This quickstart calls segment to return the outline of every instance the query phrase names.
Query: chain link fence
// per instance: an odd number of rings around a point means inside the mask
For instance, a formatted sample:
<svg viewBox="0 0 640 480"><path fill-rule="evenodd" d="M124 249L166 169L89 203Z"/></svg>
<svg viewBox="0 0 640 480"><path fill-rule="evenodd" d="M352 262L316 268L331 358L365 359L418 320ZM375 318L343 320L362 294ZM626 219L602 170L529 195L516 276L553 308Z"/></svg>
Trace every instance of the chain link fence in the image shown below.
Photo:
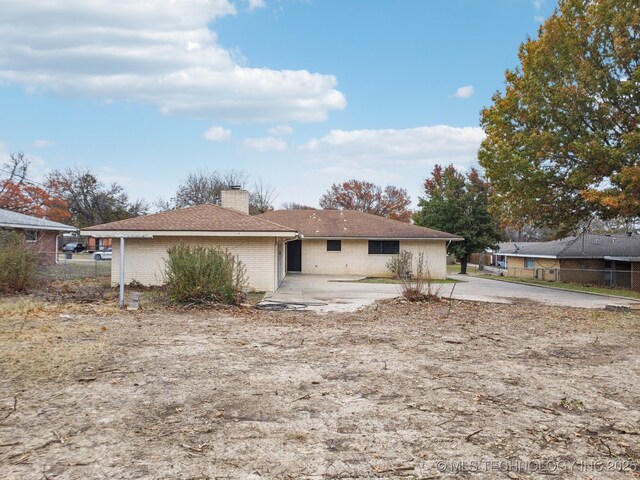
<svg viewBox="0 0 640 480"><path fill-rule="evenodd" d="M87 279L102 279L109 280L111 273L111 260L106 258L102 255L96 255L84 252L78 253L44 252L39 252L40 258L40 264L37 277L40 281L45 282L74 280Z"/></svg>
<svg viewBox="0 0 640 480"><path fill-rule="evenodd" d="M632 270L604 269L581 269L559 268L534 268L510 267L505 273L509 276L526 279L554 282L572 283L584 285L590 285L602 287L636 290L640 290L640 271Z"/></svg>

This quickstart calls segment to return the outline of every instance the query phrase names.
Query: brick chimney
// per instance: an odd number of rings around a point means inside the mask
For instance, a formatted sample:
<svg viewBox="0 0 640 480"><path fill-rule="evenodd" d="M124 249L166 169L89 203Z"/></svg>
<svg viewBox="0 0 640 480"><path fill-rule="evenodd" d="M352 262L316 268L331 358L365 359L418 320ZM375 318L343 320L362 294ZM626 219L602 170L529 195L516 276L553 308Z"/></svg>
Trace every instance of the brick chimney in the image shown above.
<svg viewBox="0 0 640 480"><path fill-rule="evenodd" d="M246 214L249 214L249 193L247 190L243 190L240 186L231 186L229 190L223 190L221 193L221 207L227 208L239 211Z"/></svg>

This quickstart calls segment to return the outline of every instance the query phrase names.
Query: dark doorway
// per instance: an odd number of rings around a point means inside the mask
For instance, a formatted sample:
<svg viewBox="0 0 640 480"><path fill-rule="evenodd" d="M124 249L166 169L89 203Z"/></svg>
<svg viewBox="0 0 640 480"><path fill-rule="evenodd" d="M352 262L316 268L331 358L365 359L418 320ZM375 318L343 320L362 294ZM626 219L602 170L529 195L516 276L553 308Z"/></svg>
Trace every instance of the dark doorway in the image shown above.
<svg viewBox="0 0 640 480"><path fill-rule="evenodd" d="M287 243L287 268L286 268L288 272L301 272L301 240L296 240Z"/></svg>

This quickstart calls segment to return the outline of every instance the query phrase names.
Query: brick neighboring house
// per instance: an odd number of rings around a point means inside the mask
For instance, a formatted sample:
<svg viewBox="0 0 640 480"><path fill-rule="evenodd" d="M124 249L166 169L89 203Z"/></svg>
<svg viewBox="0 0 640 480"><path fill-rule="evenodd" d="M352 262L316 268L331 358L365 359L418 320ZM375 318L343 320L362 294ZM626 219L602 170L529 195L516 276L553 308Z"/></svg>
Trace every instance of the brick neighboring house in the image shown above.
<svg viewBox="0 0 640 480"><path fill-rule="evenodd" d="M239 258L245 266L250 288L260 291L275 291L288 272L339 274L389 275L385 262L400 249L425 252L433 277L446 276L446 243L462 239L457 236L359 212L322 211L318 210L273 212L249 217L249 193L243 190L222 191L221 206L202 205L118 221L83 229L82 234L103 238L125 238L124 265L125 284L135 280L146 285L162 285L168 248L179 242L193 245L218 246L228 250ZM120 274L120 246L117 240L113 245L112 283L118 283Z"/></svg>
<svg viewBox="0 0 640 480"><path fill-rule="evenodd" d="M497 260L506 262L507 274L511 276L587 284L598 284L640 290L640 235L613 234L609 235L587 233L549 242L515 242L501 243L496 255Z"/></svg>
<svg viewBox="0 0 640 480"><path fill-rule="evenodd" d="M24 234L26 242L42 253L42 261L48 263L56 263L58 248L61 244L58 239L62 233L78 231L75 227L56 222L6 210L0 208L0 230L5 231L17 231Z"/></svg>

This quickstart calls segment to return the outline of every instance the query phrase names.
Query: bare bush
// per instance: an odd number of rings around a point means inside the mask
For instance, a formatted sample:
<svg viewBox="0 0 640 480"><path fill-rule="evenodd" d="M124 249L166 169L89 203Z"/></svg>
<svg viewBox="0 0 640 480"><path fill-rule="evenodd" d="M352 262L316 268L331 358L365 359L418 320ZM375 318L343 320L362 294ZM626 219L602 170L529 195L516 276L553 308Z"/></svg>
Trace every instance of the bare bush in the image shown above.
<svg viewBox="0 0 640 480"><path fill-rule="evenodd" d="M401 250L397 255L395 255L386 262L386 268L392 272L396 278L400 278L412 275L412 270L413 254L409 251L405 250Z"/></svg>
<svg viewBox="0 0 640 480"><path fill-rule="evenodd" d="M407 300L413 302L439 301L439 297L440 285L435 283L430 273L428 264L425 257L424 253L420 252L418 255L415 274L399 275L402 295ZM412 254L407 252L410 256L409 265L411 265Z"/></svg>

